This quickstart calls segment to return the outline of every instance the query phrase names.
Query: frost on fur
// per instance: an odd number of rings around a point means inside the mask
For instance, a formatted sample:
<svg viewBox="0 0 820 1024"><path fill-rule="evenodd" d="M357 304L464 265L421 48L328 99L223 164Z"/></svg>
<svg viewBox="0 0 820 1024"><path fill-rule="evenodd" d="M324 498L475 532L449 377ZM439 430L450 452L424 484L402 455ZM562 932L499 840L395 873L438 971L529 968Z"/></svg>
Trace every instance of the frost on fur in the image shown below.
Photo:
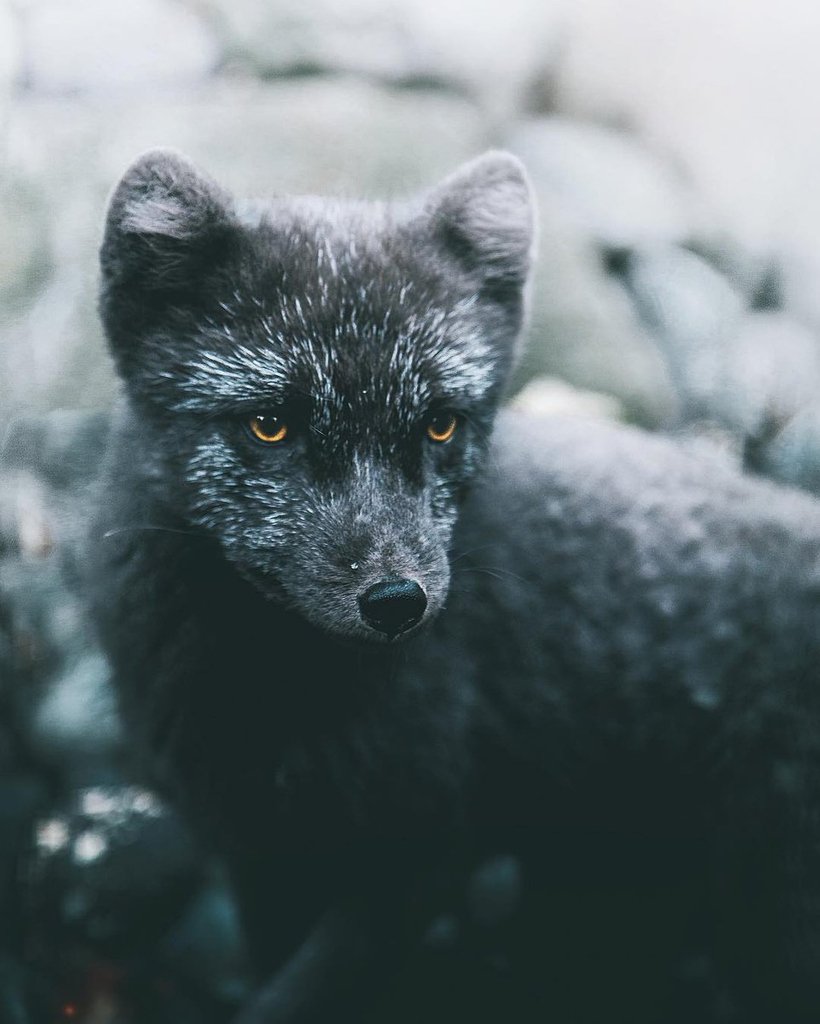
<svg viewBox="0 0 820 1024"><path fill-rule="evenodd" d="M458 388L468 384L476 395L499 390L507 373L523 318L524 292L533 240L533 208L523 166L511 155L491 152L461 167L430 193L405 203L373 204L308 197L284 197L254 204L252 216L219 186L177 154L160 149L143 155L125 174L111 199L102 251L101 313L111 347L128 389L159 396L156 379L184 388L177 367L220 366L219 382L240 375L234 397L307 351L310 370L325 364L330 337L352 354L364 345L382 353L413 342L413 363L434 358L442 386L448 363L457 368ZM168 404L180 407L178 394ZM176 353L169 367L168 351Z"/></svg>

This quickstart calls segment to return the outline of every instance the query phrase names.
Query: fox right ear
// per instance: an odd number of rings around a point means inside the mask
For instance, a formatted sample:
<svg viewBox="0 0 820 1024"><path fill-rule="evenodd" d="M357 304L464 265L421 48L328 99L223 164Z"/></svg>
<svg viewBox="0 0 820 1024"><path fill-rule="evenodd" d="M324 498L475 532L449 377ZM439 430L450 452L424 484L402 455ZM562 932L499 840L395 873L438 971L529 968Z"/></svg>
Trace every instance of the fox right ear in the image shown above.
<svg viewBox="0 0 820 1024"><path fill-rule="evenodd" d="M147 152L132 164L115 189L109 205L100 256L103 281L103 306L109 292L125 288L146 298L146 292L158 296L183 290L211 264L218 260L234 231L230 196L180 155L170 150L159 149Z"/></svg>
<svg viewBox="0 0 820 1024"><path fill-rule="evenodd" d="M485 284L520 289L528 277L534 249L535 224L534 201L529 180L521 162L511 154L503 151L491 151L463 165L436 187L427 197L425 211L440 249L459 262L464 269L478 276Z"/></svg>

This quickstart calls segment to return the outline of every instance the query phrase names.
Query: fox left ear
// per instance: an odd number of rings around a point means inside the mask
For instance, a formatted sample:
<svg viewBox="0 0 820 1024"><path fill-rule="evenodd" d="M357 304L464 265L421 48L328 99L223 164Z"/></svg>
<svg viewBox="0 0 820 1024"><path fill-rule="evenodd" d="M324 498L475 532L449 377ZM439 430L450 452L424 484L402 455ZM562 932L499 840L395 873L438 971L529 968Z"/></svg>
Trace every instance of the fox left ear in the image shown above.
<svg viewBox="0 0 820 1024"><path fill-rule="evenodd" d="M100 311L110 347L125 378L139 358L144 334L165 319L169 311L185 307L207 290L212 275L229 259L239 234L230 195L173 150L153 150L138 158L125 173L110 199L100 254L101 272Z"/></svg>
<svg viewBox="0 0 820 1024"><path fill-rule="evenodd" d="M429 194L424 208L438 245L459 261L466 270L479 273L485 282L496 287L520 288L526 281L532 261L535 237L535 216L532 190L522 163L511 154L503 151L490 151L457 169Z"/></svg>
<svg viewBox="0 0 820 1024"><path fill-rule="evenodd" d="M226 192L199 171L186 159L172 150L159 149L143 154L126 172L113 193L109 206L101 252L103 282L127 279L129 285L151 294L172 291L186 285L203 264L220 252L232 230L231 200Z"/></svg>

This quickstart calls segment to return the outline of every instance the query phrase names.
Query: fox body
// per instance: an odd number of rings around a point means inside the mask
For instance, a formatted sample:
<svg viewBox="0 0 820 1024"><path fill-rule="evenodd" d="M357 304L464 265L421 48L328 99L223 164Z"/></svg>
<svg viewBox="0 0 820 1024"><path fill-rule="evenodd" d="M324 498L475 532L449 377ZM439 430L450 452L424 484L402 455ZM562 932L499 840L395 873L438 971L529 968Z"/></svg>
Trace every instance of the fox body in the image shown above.
<svg viewBox="0 0 820 1024"><path fill-rule="evenodd" d="M526 177L514 157L488 153L414 200L387 205L308 199L241 205L181 158L165 151L145 155L125 175L111 200L102 251L102 318L125 391L111 445L94 547L97 615L128 722L163 782L231 866L256 966L272 978L243 1020L363 1020L365 999L389 976L452 896L451 881L487 854L515 853L531 882L526 957L544 972L537 996L514 980L501 990L522 1019L554 1013L556 1020L685 1020L673 966L705 950L720 975L707 1002L716 1019L812 1020L820 1000L820 504L696 458L666 440L617 426L496 414L522 321L534 219Z"/></svg>

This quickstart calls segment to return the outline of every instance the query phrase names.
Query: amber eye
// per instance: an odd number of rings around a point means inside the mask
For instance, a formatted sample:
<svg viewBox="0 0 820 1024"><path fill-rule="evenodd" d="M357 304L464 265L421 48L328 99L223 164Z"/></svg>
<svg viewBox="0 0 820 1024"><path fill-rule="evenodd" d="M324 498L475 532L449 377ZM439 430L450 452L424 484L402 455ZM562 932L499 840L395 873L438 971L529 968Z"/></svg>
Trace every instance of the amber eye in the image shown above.
<svg viewBox="0 0 820 1024"><path fill-rule="evenodd" d="M288 427L280 418L274 415L262 415L251 418L248 422L248 426L253 436L258 440L267 444L276 444L284 441L288 433Z"/></svg>
<svg viewBox="0 0 820 1024"><path fill-rule="evenodd" d="M427 421L426 431L428 438L433 441L439 443L444 443L450 440L455 432L457 425L457 418L453 413L447 412L443 412L434 415Z"/></svg>

